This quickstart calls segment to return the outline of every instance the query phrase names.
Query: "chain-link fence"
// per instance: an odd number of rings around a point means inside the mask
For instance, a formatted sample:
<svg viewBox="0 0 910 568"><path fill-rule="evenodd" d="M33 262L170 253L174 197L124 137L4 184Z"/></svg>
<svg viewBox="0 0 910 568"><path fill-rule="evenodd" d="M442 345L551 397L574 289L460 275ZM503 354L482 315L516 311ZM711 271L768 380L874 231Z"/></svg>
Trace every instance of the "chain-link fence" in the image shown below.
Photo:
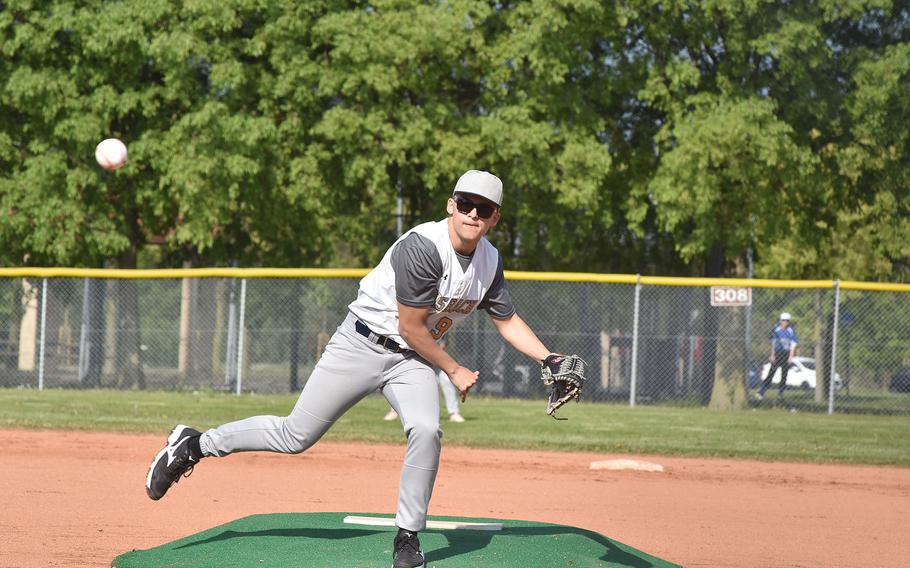
<svg viewBox="0 0 910 568"><path fill-rule="evenodd" d="M910 414L910 286L826 282L716 281L625 276L569 275L510 273L510 291L520 314L551 349L579 353L590 363L585 399L629 404L772 408L781 406L810 411ZM276 271L211 270L206 278L192 272L167 271L148 278L115 278L122 272L108 271L103 278L30 275L0 278L0 387L49 388L210 389L238 392L298 391L356 294L360 271L309 271L322 276L285 277L307 271L286 271L279 277L260 277ZM449 348L462 364L481 371L477 393L510 397L543 397L537 366L503 342L486 316L469 317L450 337ZM756 400L772 354L771 332L783 311L790 312L799 343L782 392L779 371L773 374L763 401Z"/></svg>

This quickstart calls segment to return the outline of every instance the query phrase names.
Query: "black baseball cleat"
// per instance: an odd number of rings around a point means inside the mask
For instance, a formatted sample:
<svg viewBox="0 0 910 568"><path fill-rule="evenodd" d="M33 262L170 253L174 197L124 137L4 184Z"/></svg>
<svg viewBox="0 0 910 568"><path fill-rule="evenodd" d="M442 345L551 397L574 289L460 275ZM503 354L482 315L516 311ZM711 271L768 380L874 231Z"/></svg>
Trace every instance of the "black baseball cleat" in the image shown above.
<svg viewBox="0 0 910 568"><path fill-rule="evenodd" d="M179 480L181 476L189 476L200 457L190 450L190 442L192 438L200 436L201 432L184 425L178 425L172 431L168 437L166 445L155 457L151 464L147 475L146 488L148 496L153 500L158 500L163 497L170 487Z"/></svg>
<svg viewBox="0 0 910 568"><path fill-rule="evenodd" d="M420 547L420 543L416 532L412 532L399 528L394 542L393 563L392 568L424 568L425 564L423 552Z"/></svg>

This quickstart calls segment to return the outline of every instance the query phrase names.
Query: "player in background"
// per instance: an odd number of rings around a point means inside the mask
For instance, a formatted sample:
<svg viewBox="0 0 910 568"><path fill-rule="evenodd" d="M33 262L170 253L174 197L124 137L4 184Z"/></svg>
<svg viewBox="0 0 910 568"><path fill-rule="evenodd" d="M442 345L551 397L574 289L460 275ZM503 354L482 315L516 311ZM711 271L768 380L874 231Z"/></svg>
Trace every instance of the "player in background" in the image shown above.
<svg viewBox="0 0 910 568"><path fill-rule="evenodd" d="M791 315L787 312L782 312L779 323L768 336L771 341L771 350L769 371L756 396L757 400L763 400L765 392L770 386L776 369L781 368L781 377L779 385L779 397L783 396L785 391L788 372L791 363L798 343L795 331L791 326Z"/></svg>
<svg viewBox="0 0 910 568"><path fill-rule="evenodd" d="M462 423L466 421L460 413L460 409L458 397L458 393L453 384L442 370L437 370L436 375L438 383L444 399L449 419L449 421L456 423ZM390 409L388 413L384 416L384 421L393 421L400 417L394 409ZM440 348L447 349L447 341L444 339L439 342Z"/></svg>
<svg viewBox="0 0 910 568"><path fill-rule="evenodd" d="M427 512L438 468L442 433L439 427L439 404L435 368L443 371L464 399L478 379L478 372L462 366L438 345L437 341L477 308L487 311L500 335L515 349L540 363L552 354L516 312L503 277L502 257L484 235L499 222L503 183L489 172L470 170L461 176L446 203L447 219L421 224L404 234L388 250L378 265L360 281L359 292L307 381L296 404L288 416L258 416L225 424L204 433L184 425L176 426L152 462L145 482L149 498L159 500L180 477L188 474L201 459L245 451L268 451L295 454L310 448L351 406L378 389L400 416L408 444L400 480L396 522L399 529L393 544L393 568L417 568L425 565L417 533L425 528Z"/></svg>

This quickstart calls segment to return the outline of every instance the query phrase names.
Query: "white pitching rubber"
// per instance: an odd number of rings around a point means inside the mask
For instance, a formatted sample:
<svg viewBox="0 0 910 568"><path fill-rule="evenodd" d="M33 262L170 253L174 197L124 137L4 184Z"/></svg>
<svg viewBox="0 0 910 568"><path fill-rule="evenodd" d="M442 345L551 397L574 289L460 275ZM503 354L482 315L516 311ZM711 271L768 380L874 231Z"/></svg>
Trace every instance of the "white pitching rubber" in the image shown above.
<svg viewBox="0 0 910 568"><path fill-rule="evenodd" d="M426 529L449 530L466 530L489 531L500 531L504 528L502 523L491 523L459 521L440 521L428 520L426 523ZM395 526L395 518L358 516L347 516L343 519L343 523L350 524L376 526Z"/></svg>
<svg viewBox="0 0 910 568"><path fill-rule="evenodd" d="M611 460L595 461L590 464L590 469L597 470L603 469L610 470L628 470L652 472L664 472L664 467L660 464L644 461L628 459L615 459Z"/></svg>

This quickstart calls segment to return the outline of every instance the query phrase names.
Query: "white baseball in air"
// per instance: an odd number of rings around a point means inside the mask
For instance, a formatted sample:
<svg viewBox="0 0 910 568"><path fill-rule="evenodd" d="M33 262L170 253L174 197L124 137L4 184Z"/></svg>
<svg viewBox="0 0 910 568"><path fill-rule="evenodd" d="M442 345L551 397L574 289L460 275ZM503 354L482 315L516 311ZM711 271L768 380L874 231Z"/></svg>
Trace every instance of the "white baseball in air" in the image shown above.
<svg viewBox="0 0 910 568"><path fill-rule="evenodd" d="M128 160L127 148L123 142L115 138L109 138L102 141L96 146L95 155L96 160L101 167L109 171L114 171L124 166Z"/></svg>

